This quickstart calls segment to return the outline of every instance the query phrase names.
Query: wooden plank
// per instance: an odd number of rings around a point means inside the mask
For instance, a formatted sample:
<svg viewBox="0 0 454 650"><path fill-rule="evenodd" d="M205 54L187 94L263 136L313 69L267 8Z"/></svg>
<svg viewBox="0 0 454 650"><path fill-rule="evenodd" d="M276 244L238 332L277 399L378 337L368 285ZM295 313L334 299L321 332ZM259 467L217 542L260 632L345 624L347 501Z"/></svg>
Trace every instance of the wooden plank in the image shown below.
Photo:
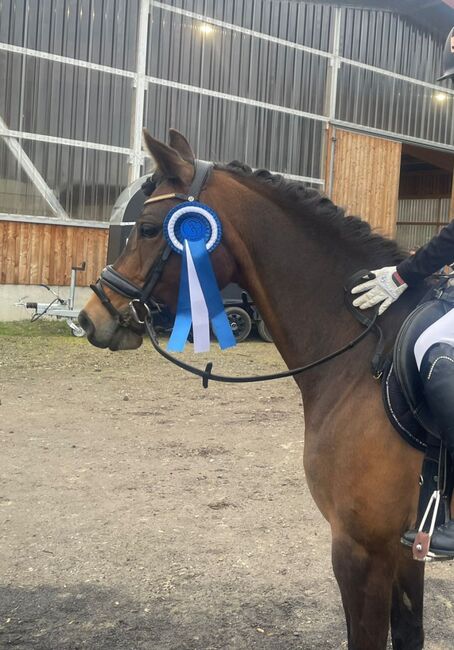
<svg viewBox="0 0 454 650"><path fill-rule="evenodd" d="M19 224L14 222L8 222L8 229L6 245L6 283L13 283L15 277L14 273L15 269L16 243L18 232L18 228Z"/></svg>
<svg viewBox="0 0 454 650"><path fill-rule="evenodd" d="M64 284L65 266L70 264L71 261L66 259L65 234L66 228L63 226L58 226L54 228L54 238L53 242L54 250L54 263L50 281L52 285L60 284Z"/></svg>
<svg viewBox="0 0 454 650"><path fill-rule="evenodd" d="M29 266L30 244L30 224L26 223L21 223L20 226L20 236L19 234L20 248L18 258L18 267L17 280L19 284L27 284L29 275Z"/></svg>
<svg viewBox="0 0 454 650"><path fill-rule="evenodd" d="M39 257L42 234L42 228L33 228L31 223L29 224L30 228L29 238L30 236L30 252L28 272L28 283L35 284L44 283L44 280L42 276L40 265L40 257Z"/></svg>
<svg viewBox="0 0 454 650"><path fill-rule="evenodd" d="M0 222L0 283L5 285L6 281L6 253L8 225L7 222Z"/></svg>
<svg viewBox="0 0 454 650"><path fill-rule="evenodd" d="M46 225L42 227L42 234L38 233L39 254L38 263L38 277L42 277L41 282L47 284L51 284L51 275L53 271L54 262L53 249L53 233L56 226L48 226Z"/></svg>
<svg viewBox="0 0 454 650"><path fill-rule="evenodd" d="M333 187L331 194L332 200L345 208L348 213L357 215L368 221L384 235L394 236L396 228L401 152L401 144L381 138L372 137L337 129L336 134Z"/></svg>

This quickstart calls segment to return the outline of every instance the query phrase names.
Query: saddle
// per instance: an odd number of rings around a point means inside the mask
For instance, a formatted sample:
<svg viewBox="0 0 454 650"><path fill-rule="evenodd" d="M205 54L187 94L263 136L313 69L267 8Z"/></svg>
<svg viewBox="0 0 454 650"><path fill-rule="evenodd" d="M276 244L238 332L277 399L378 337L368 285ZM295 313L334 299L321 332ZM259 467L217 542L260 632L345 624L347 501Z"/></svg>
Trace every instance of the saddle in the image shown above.
<svg viewBox="0 0 454 650"><path fill-rule="evenodd" d="M433 299L422 303L406 318L397 336L394 346L392 358L388 363L383 375L382 392L385 409L393 426L406 441L414 447L422 451L427 450L427 439L428 433L437 439L441 438L438 427L424 399L422 383L416 363L414 353L414 347L417 340L422 333L450 309L452 305L441 299Z"/></svg>
<svg viewBox="0 0 454 650"><path fill-rule="evenodd" d="M425 454L420 480L420 494L416 527L423 531L423 537L417 539L428 539L425 525L435 493L440 492L440 507L434 510L434 526L438 526L446 522L450 517L450 503L453 487L453 474L450 458L442 444L439 429L424 399L422 383L415 359L414 352L415 343L423 331L454 307L454 286L441 291L437 291L435 299L431 298L421 303L405 320L396 338L392 355L384 369L382 385L382 393L385 409L392 425L401 436L412 446ZM427 560L428 542L425 550L419 553L414 547L414 559Z"/></svg>

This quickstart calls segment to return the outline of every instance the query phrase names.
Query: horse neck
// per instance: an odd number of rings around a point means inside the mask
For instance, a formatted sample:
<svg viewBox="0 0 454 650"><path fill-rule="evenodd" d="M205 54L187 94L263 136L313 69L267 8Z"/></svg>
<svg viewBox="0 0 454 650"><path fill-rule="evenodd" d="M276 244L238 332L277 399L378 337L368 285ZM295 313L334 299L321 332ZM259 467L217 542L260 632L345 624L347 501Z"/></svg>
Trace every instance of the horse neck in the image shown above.
<svg viewBox="0 0 454 650"><path fill-rule="evenodd" d="M304 220L304 216L284 209L264 195L254 197L254 206L242 197L243 218L236 221L243 247L237 261L240 271L239 283L249 291L272 334L275 343L288 367L297 367L321 358L358 336L363 330L344 305L344 283L354 273L361 269L377 268L392 264L388 256L368 253L367 246L333 239L331 229L314 225L314 220ZM371 335L365 342L337 359L296 377L297 383L303 391L306 411L312 399L335 381L341 388L343 377L351 386L352 377L359 381L369 372L375 341ZM403 320L417 301L418 295L412 294L392 307L382 321L386 339L392 343Z"/></svg>

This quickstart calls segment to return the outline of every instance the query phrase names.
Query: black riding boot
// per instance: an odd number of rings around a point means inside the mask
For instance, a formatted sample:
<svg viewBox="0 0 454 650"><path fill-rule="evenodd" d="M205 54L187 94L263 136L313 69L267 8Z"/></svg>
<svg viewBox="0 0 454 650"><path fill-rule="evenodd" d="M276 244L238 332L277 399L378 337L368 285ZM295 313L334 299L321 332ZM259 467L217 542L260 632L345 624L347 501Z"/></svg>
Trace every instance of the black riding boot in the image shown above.
<svg viewBox="0 0 454 650"><path fill-rule="evenodd" d="M420 372L424 387L424 396L440 430L442 441L454 460L454 347L446 343L436 343L425 353L421 365ZM431 540L430 550L433 555L444 557L454 557L454 519L435 530ZM404 536L403 542L408 544L414 542L416 531L409 531Z"/></svg>

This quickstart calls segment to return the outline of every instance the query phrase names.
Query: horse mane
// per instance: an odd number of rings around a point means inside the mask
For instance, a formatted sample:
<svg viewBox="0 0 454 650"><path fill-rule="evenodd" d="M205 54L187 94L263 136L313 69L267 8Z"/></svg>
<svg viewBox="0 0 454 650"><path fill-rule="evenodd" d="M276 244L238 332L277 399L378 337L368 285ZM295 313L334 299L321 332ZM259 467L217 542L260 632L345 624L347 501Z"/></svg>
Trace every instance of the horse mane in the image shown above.
<svg viewBox="0 0 454 650"><path fill-rule="evenodd" d="M215 168L224 171L230 172L240 177L250 179L275 191L281 200L304 213L305 220L309 218L314 225L329 230L339 239L348 245L361 246L376 264L396 264L403 260L407 255L394 240L389 239L374 231L369 223L356 216L346 215L344 209L336 205L325 195L318 190L307 186L301 181L289 180L279 174L274 174L264 169L253 170L247 165L238 161L233 161L226 164L216 164Z"/></svg>

